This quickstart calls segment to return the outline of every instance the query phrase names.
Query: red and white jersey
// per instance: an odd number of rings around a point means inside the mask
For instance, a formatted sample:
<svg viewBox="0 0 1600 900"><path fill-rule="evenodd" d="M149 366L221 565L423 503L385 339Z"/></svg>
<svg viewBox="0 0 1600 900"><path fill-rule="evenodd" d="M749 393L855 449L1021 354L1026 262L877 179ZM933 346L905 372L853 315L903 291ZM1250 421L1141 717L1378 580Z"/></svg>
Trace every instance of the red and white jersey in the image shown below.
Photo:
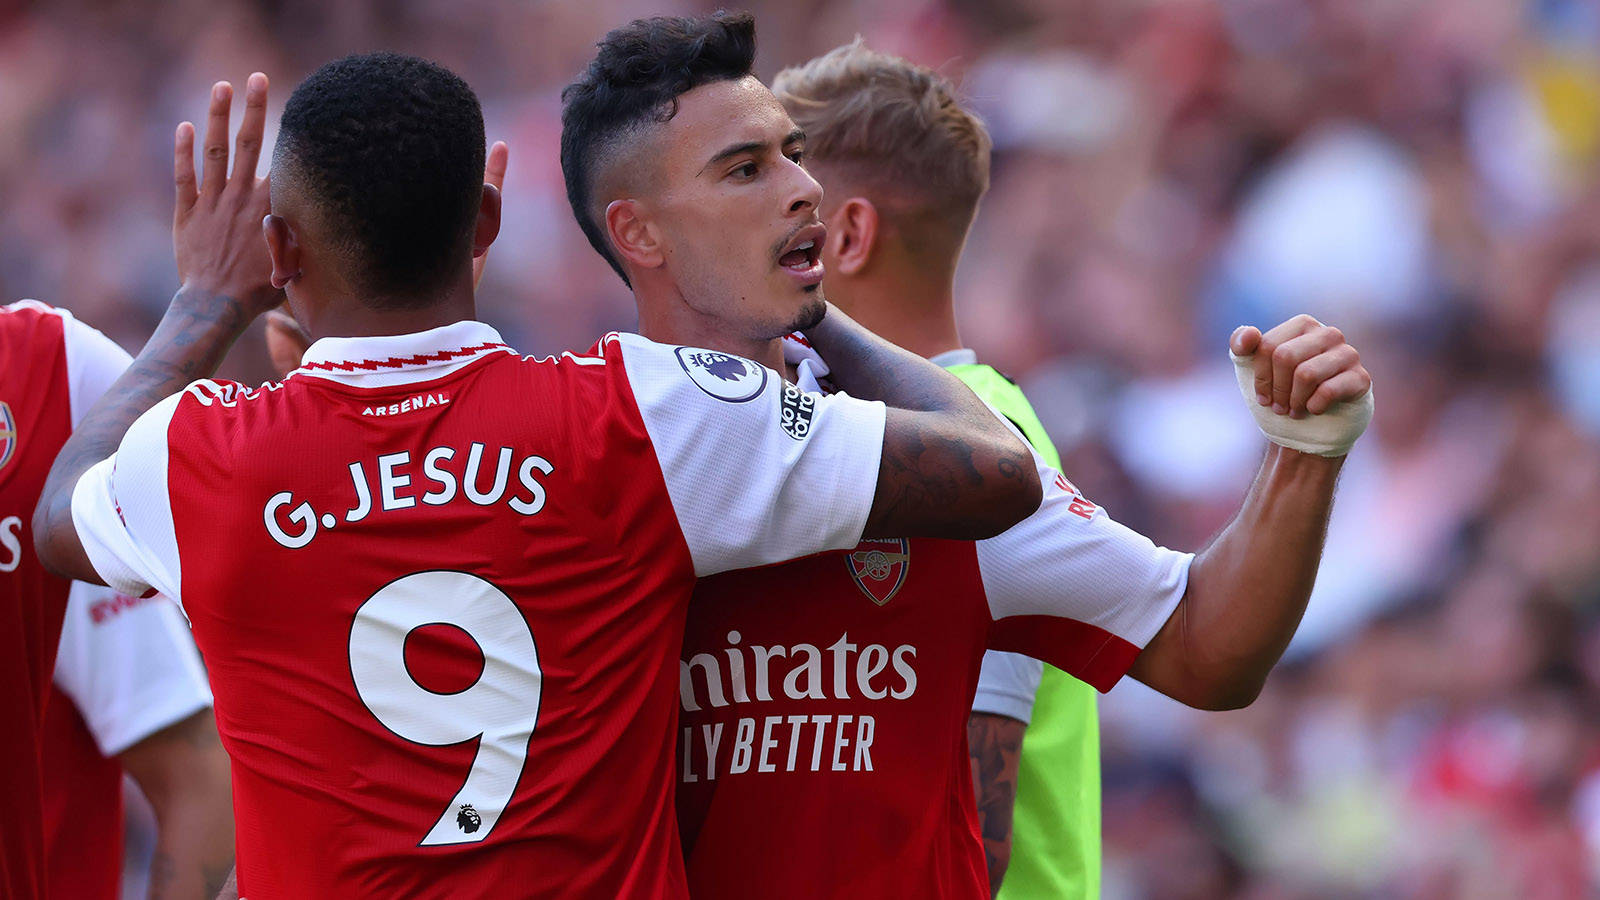
<svg viewBox="0 0 1600 900"><path fill-rule="evenodd" d="M232 759L240 892L253 900L330 897L678 897L687 891L672 806L677 657L695 577L857 544L875 491L885 418L883 404L803 393L760 365L725 354L659 345L635 335L610 335L587 355L537 359L515 355L489 326L468 320L413 335L319 340L285 382L254 389L203 381L159 404L132 427L117 454L88 471L73 494L74 523L93 562L111 585L134 596L153 586L182 603L208 667L220 733Z"/></svg>
<svg viewBox="0 0 1600 900"><path fill-rule="evenodd" d="M77 582L71 588L54 675L54 688L45 713L43 735L44 818L48 881L52 895L90 900L114 900L119 894L123 865L122 767L116 756L154 733L211 707L211 695L189 628L173 602L159 595L130 597L101 586Z"/></svg>
<svg viewBox="0 0 1600 900"><path fill-rule="evenodd" d="M80 417L129 363L128 355L105 336L62 311L30 300L0 307L0 722L8 732L0 744L0 869L0 897L29 898L45 895L41 786L40 733L70 582L45 572L34 551L31 518L49 470L57 454Z"/></svg>
<svg viewBox="0 0 1600 900"><path fill-rule="evenodd" d="M1039 511L996 538L979 542L885 539L756 571L734 572L703 580L694 595L680 667L679 818L694 898L989 897L988 879L976 819L965 728L984 651L991 647L1043 659L1105 691L1117 682L1184 594L1191 555L1163 549L1112 519L1036 456L1044 493ZM802 363L803 385L815 370Z"/></svg>

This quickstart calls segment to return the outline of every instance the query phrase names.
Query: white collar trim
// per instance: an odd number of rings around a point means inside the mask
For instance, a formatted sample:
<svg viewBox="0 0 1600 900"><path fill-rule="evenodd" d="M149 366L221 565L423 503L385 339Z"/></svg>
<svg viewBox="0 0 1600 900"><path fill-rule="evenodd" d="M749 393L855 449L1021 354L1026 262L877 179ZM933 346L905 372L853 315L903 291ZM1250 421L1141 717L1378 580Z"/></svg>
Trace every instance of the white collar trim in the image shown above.
<svg viewBox="0 0 1600 900"><path fill-rule="evenodd" d="M289 374L326 378L359 387L382 387L428 380L444 376L487 355L512 352L495 329L476 320L463 320L447 325L411 334L354 337L331 337L318 340L303 355L301 367Z"/></svg>

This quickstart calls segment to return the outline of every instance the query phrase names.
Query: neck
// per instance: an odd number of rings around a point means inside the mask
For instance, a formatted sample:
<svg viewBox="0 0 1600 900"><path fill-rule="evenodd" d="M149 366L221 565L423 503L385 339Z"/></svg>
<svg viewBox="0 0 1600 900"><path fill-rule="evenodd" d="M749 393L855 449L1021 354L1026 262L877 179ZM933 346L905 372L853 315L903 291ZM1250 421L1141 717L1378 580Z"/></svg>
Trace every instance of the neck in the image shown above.
<svg viewBox="0 0 1600 900"><path fill-rule="evenodd" d="M671 297L650 297L642 287L636 287L635 294L639 312L639 334L658 343L697 347L742 356L780 372L786 372L780 336L768 338L747 336L738 325L725 319L696 312L676 294Z"/></svg>
<svg viewBox="0 0 1600 900"><path fill-rule="evenodd" d="M881 277L848 285L831 298L843 310L868 330L905 349L925 358L963 347L954 312L953 285L950 280L887 274Z"/></svg>
<svg viewBox="0 0 1600 900"><path fill-rule="evenodd" d="M373 304L371 296L344 292L312 299L290 295L290 304L296 317L312 340L328 337L359 337L415 333L477 317L470 275L430 298L425 306Z"/></svg>

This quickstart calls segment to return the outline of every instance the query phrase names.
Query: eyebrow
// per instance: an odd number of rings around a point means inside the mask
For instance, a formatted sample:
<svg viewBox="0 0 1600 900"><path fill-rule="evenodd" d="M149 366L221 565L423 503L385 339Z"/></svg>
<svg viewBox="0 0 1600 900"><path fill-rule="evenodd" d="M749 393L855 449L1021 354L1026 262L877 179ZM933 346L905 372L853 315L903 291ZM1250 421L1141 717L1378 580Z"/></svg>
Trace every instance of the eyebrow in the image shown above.
<svg viewBox="0 0 1600 900"><path fill-rule="evenodd" d="M727 147L710 158L702 169L701 173L715 165L721 162L746 153L760 150L768 146L767 142L761 141L746 141ZM785 137L781 145L785 146L796 143L804 143L806 135L803 129L796 128Z"/></svg>

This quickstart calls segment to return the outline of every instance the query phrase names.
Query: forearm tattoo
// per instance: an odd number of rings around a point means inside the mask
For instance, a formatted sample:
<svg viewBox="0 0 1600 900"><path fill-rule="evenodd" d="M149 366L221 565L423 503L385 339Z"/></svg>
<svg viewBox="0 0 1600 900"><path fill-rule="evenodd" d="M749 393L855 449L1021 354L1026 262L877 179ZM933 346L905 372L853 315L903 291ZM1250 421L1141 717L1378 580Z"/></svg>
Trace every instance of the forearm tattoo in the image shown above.
<svg viewBox="0 0 1600 900"><path fill-rule="evenodd" d="M1021 746L1026 724L1010 717L984 713L973 713L968 720L968 740L980 833L986 858L991 894L997 894L1010 859L1014 808Z"/></svg>

